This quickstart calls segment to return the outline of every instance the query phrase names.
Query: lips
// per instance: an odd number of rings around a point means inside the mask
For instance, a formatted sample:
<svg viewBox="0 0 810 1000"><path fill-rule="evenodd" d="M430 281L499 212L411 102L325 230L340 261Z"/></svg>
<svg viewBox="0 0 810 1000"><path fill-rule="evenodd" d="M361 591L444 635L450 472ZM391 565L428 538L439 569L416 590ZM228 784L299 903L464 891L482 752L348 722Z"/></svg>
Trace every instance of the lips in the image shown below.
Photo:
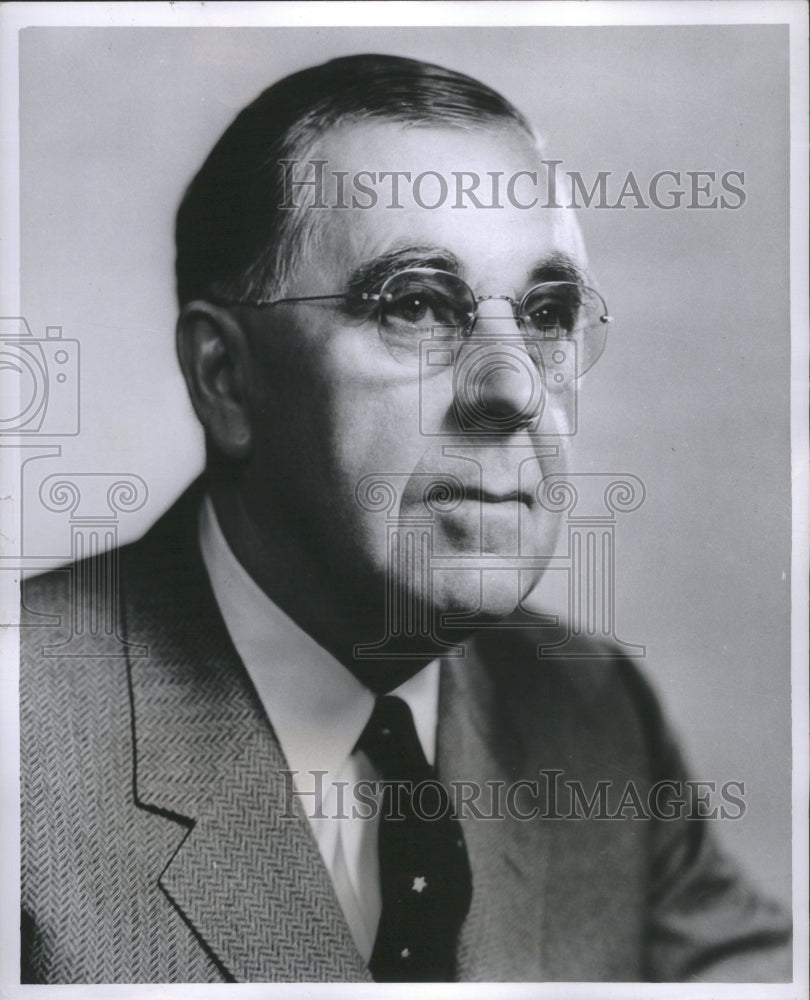
<svg viewBox="0 0 810 1000"><path fill-rule="evenodd" d="M530 505L532 501L531 495L527 492L514 489L500 489L484 488L470 485L463 488L463 500L491 504L498 504L514 502L518 502Z"/></svg>

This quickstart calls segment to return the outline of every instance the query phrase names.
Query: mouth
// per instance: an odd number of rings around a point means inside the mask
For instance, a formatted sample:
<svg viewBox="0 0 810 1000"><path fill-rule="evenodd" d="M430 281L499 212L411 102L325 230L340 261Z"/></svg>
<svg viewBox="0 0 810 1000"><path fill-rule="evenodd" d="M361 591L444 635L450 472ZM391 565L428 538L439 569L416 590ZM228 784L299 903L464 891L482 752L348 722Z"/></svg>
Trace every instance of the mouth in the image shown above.
<svg viewBox="0 0 810 1000"><path fill-rule="evenodd" d="M474 483L465 483L454 476L446 479L433 481L423 493L423 501L440 511L448 512L467 502L495 507L522 504L530 508L534 506L536 497L532 490L525 488L516 488L506 483L498 484L491 481L484 486Z"/></svg>
<svg viewBox="0 0 810 1000"><path fill-rule="evenodd" d="M529 506L532 498L526 491L516 490L495 490L472 486L465 486L461 499L480 503L495 504L523 503Z"/></svg>

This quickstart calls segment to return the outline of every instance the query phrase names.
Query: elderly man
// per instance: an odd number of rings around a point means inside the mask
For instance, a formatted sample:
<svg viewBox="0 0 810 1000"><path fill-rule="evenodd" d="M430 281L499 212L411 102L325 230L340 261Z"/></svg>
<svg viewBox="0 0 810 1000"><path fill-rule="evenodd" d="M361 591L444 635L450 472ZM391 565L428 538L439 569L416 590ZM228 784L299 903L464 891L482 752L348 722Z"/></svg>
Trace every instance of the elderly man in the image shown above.
<svg viewBox="0 0 810 1000"><path fill-rule="evenodd" d="M61 616L62 626L25 629L22 660L23 800L23 982L100 982L789 979L785 919L747 887L714 845L709 823L680 798L687 778L653 698L634 668L616 651L583 643L574 658L538 658L538 620L523 604L553 552L559 521L547 484L564 482L580 377L601 354L610 317L590 279L574 218L542 189L544 166L528 124L502 97L469 77L393 56L357 56L303 71L271 87L235 119L188 188L177 221L178 352L193 406L206 434L207 473L143 539L117 554L117 629L128 655L108 656L86 635L86 656L59 656L60 636L97 597L97 567L87 565L31 582L27 606Z"/></svg>

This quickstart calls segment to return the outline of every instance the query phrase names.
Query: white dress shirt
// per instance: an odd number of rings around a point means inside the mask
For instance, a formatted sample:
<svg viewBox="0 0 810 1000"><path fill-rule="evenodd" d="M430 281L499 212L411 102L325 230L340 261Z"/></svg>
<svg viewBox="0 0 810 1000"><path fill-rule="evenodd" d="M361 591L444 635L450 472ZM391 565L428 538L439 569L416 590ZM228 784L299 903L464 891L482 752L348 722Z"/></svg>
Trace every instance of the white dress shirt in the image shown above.
<svg viewBox="0 0 810 1000"><path fill-rule="evenodd" d="M209 496L200 508L199 531L203 559L228 633L253 683L294 777L295 787L358 949L367 962L371 955L381 910L376 816L370 819L352 814L355 782L380 778L364 752L352 752L373 710L376 696L294 622L264 593L233 554L222 532ZM393 692L407 702L413 714L416 730L429 764L434 764L438 705L439 661L434 660Z"/></svg>

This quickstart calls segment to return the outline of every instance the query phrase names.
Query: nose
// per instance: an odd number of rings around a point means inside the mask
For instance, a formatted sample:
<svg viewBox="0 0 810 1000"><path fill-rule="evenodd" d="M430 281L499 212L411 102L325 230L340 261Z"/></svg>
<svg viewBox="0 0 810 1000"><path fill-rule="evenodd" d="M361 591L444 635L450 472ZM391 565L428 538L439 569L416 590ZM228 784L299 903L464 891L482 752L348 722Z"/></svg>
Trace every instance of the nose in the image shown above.
<svg viewBox="0 0 810 1000"><path fill-rule="evenodd" d="M545 389L540 371L528 353L509 301L487 301L485 310L481 309L471 338L459 351L454 372L454 400L459 424L463 429L505 433L532 426L539 420L545 400Z"/></svg>

